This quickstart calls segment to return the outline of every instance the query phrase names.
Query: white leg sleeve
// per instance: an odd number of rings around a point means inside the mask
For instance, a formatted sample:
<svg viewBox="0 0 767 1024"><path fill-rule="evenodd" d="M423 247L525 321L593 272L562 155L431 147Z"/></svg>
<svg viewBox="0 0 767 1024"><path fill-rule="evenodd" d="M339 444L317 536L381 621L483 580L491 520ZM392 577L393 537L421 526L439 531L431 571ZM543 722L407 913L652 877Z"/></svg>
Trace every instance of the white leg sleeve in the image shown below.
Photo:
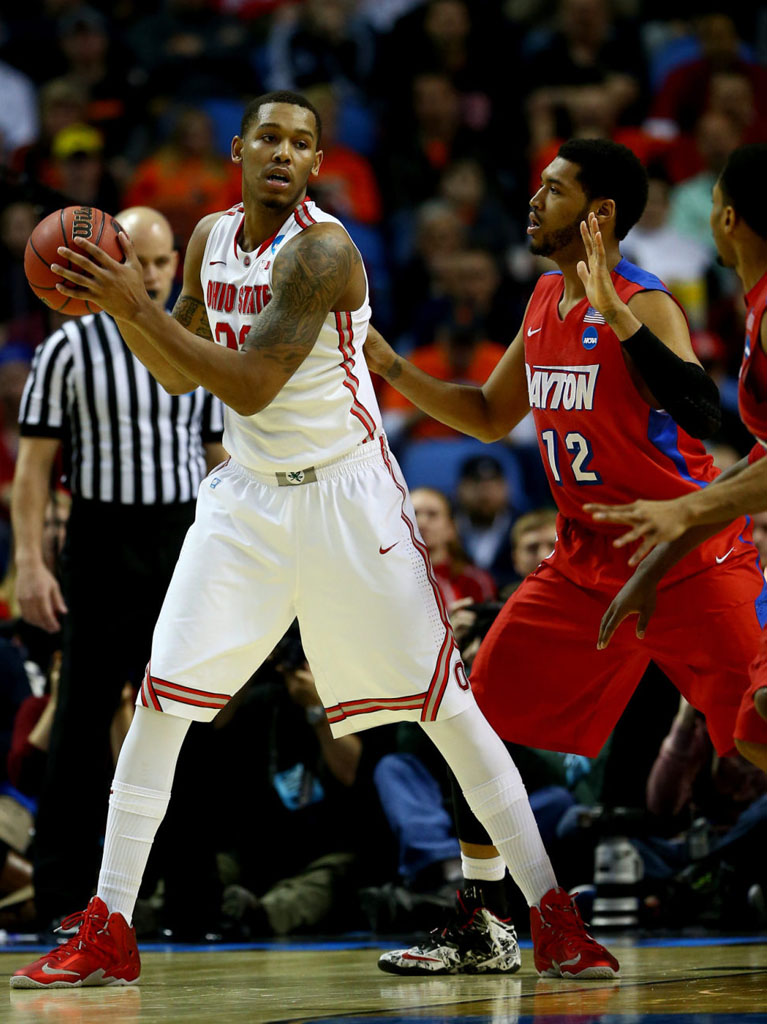
<svg viewBox="0 0 767 1024"><path fill-rule="evenodd" d="M138 706L120 753L111 790L103 856L96 894L105 902L110 912L120 912L130 924L135 902L155 835L167 809L176 762L191 721Z"/></svg>
<svg viewBox="0 0 767 1024"><path fill-rule="evenodd" d="M456 777L470 807L489 834L529 905L537 903L546 892L557 884L549 858L546 852L520 775L504 745L475 705L458 715L441 722L421 723L425 731L441 752Z"/></svg>

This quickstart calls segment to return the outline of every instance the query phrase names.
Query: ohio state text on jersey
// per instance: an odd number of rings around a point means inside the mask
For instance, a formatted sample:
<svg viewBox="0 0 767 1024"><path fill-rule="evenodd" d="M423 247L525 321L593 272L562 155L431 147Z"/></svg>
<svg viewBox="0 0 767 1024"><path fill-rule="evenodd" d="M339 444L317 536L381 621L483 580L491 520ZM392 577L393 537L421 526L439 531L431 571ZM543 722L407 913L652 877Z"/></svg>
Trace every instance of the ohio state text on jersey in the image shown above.
<svg viewBox="0 0 767 1024"><path fill-rule="evenodd" d="M358 310L328 313L311 352L267 407L252 416L242 416L226 406L223 444L234 460L257 471L298 470L337 459L361 444L373 439L381 429L381 417L362 350L370 317L368 295ZM248 334L272 297L272 269L283 247L304 230L319 222L341 223L307 199L293 209L275 235L251 252L242 251L238 242L245 214L241 204L224 213L212 228L204 251L201 279L212 335L218 344L241 350Z"/></svg>

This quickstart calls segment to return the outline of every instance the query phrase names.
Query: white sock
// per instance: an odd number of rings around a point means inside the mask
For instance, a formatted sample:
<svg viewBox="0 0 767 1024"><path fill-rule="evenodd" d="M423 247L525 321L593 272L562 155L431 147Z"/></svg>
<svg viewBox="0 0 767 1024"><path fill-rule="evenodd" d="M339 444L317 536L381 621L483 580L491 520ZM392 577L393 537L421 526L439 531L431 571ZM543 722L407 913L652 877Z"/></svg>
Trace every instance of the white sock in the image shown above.
<svg viewBox="0 0 767 1024"><path fill-rule="evenodd" d="M512 762L511 769L502 775L472 789L464 789L464 795L474 814L487 830L516 883L522 891L529 905L537 904L543 895L558 884L541 838L525 789L518 771Z"/></svg>
<svg viewBox="0 0 767 1024"><path fill-rule="evenodd" d="M420 724L445 758L456 777L470 807L489 834L515 882L521 889L529 905L537 904L543 895L557 884L554 872L542 841L521 777L506 748L475 704L465 711L447 720Z"/></svg>
<svg viewBox="0 0 767 1024"><path fill-rule="evenodd" d="M120 912L130 924L142 877L155 835L167 809L176 761L191 721L149 709L138 707L118 758L109 804L104 848L97 892L111 913Z"/></svg>
<svg viewBox="0 0 767 1024"><path fill-rule="evenodd" d="M501 881L505 877L506 869L505 863L500 855L488 858L482 858L468 857L462 850L461 855L462 872L465 880Z"/></svg>
<svg viewBox="0 0 767 1024"><path fill-rule="evenodd" d="M130 925L135 903L154 838L167 809L170 798L170 791L151 790L124 784L114 779L110 798L103 858L99 877L97 893L111 912L120 912Z"/></svg>

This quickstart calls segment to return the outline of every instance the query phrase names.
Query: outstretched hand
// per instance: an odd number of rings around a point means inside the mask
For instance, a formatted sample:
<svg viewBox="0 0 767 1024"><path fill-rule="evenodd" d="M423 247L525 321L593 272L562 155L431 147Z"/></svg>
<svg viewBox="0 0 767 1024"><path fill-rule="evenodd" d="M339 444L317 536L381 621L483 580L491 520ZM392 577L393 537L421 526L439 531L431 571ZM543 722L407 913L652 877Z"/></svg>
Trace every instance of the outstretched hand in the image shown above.
<svg viewBox="0 0 767 1024"><path fill-rule="evenodd" d="M650 576L640 570L627 581L610 604L601 621L597 645L598 650L606 649L618 627L628 616L637 615L636 636L640 639L644 639L648 623L655 610L657 598L656 583Z"/></svg>
<svg viewBox="0 0 767 1024"><path fill-rule="evenodd" d="M584 505L584 511L589 512L596 521L628 525L632 527L612 542L614 547L619 548L636 541L641 538L642 542L629 559L629 565L635 566L652 551L658 544L675 540L685 532L689 525L685 512L685 506L677 499L663 501L639 500L629 504L613 506L593 503Z"/></svg>
<svg viewBox="0 0 767 1024"><path fill-rule="evenodd" d="M396 353L377 330L370 323L364 345L364 354L369 370L383 377L396 359Z"/></svg>
<svg viewBox="0 0 767 1024"><path fill-rule="evenodd" d="M53 263L50 269L64 279L65 283L55 285L58 291L67 297L93 301L115 319L130 321L134 319L142 303L149 300L144 284L142 269L132 242L126 233L122 231L117 235L125 256L124 262L119 263L97 246L85 239L76 238L75 243L82 252L62 246L58 248L57 253L80 270Z"/></svg>
<svg viewBox="0 0 767 1024"><path fill-rule="evenodd" d="M610 322L613 313L623 305L614 287L607 263L606 253L603 239L596 214L592 211L585 220L580 223L580 230L588 261L579 261L577 265L577 273L583 284L590 304Z"/></svg>

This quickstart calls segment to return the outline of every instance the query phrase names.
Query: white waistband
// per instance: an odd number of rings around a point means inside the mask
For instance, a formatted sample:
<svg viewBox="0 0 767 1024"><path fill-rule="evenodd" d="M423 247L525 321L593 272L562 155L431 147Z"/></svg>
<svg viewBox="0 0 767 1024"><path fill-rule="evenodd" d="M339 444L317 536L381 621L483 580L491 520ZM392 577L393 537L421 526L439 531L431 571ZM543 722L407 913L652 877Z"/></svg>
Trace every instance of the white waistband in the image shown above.
<svg viewBox="0 0 767 1024"><path fill-rule="evenodd" d="M257 471L231 459L228 464L230 468L255 481L271 486L298 486L350 474L356 471L357 467L372 461L382 459L382 447L387 446L384 435L377 435L373 440L357 446L350 452L336 459L315 465L266 473Z"/></svg>

